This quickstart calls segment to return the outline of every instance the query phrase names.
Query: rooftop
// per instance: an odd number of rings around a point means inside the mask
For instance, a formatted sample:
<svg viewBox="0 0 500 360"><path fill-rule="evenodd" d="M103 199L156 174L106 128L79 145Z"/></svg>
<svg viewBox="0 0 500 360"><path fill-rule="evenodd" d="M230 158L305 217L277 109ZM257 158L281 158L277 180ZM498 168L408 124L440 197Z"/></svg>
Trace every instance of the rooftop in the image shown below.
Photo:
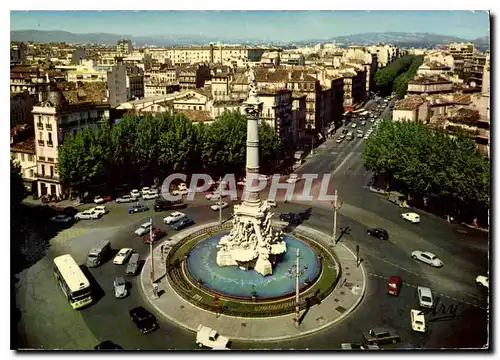
<svg viewBox="0 0 500 360"><path fill-rule="evenodd" d="M480 118L479 112L480 111L471 109L465 108L461 108L457 109L450 112L449 119L452 122L464 124L469 125L475 125Z"/></svg>
<svg viewBox="0 0 500 360"><path fill-rule="evenodd" d="M178 109L180 110L175 110L175 113L182 114L183 114L191 120L191 121L196 122L201 122L212 121L213 119L209 111L199 110L190 110Z"/></svg>
<svg viewBox="0 0 500 360"><path fill-rule="evenodd" d="M441 76L437 75L435 76L420 76L414 77L410 82L409 80L409 84L451 84L453 83L449 80Z"/></svg>
<svg viewBox="0 0 500 360"><path fill-rule="evenodd" d="M394 107L394 110L414 110L416 109L425 102L425 99L418 95L413 95L398 101L396 103Z"/></svg>
<svg viewBox="0 0 500 360"><path fill-rule="evenodd" d="M72 82L67 82L57 83L57 87L63 94L67 101L71 104L77 104L90 102L94 103L99 104L107 102L107 87L105 82L99 82L84 82L79 84Z"/></svg>
<svg viewBox="0 0 500 360"><path fill-rule="evenodd" d="M10 146L11 151L26 153L31 154L36 154L35 137L33 136L28 139L11 144L11 148Z"/></svg>
<svg viewBox="0 0 500 360"><path fill-rule="evenodd" d="M229 99L225 100L215 100L213 104L213 106L235 106L242 105L244 101L243 99Z"/></svg>

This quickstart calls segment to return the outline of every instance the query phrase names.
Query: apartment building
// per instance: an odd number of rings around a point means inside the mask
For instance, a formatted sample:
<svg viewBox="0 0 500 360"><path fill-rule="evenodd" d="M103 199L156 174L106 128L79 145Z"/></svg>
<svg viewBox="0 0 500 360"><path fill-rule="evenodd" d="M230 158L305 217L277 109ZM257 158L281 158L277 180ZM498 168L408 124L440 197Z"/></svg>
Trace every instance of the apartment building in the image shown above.
<svg viewBox="0 0 500 360"><path fill-rule="evenodd" d="M195 89L203 87L206 81L210 80L210 69L207 65L201 64L197 65L178 69L178 76L177 80L182 90Z"/></svg>
<svg viewBox="0 0 500 360"><path fill-rule="evenodd" d="M306 114L307 100L306 102L307 95L299 92L293 91L292 94L292 133L293 143L297 144L297 148L301 147L305 140L306 118Z"/></svg>
<svg viewBox="0 0 500 360"><path fill-rule="evenodd" d="M219 44L211 44L207 46L190 46L168 47L161 51L163 59L170 59L174 65L193 64L202 62L207 63L224 63L239 59L251 62L258 62L267 48L243 46L234 46Z"/></svg>
<svg viewBox="0 0 500 360"><path fill-rule="evenodd" d="M275 131L277 135L286 148L291 148L293 145L292 107L293 103L292 94L292 90L288 89L263 88L258 89L258 98L263 104L261 120L267 122Z"/></svg>
<svg viewBox="0 0 500 360"><path fill-rule="evenodd" d="M11 159L21 167L21 174L26 190L30 193L36 193L36 179L37 181L36 172L37 168L36 163L36 155L34 131L32 124L16 124L11 129L11 136L10 147Z"/></svg>
<svg viewBox="0 0 500 360"><path fill-rule="evenodd" d="M453 82L450 80L439 75L435 76L415 76L412 80L408 82L408 87L407 91L408 95L417 94L427 94L444 93L448 93L453 91Z"/></svg>
<svg viewBox="0 0 500 360"><path fill-rule="evenodd" d="M344 110L347 111L352 112L364 102L366 98L366 76L364 71L359 69L356 70L352 67L346 66L342 66L339 72L343 75Z"/></svg>
<svg viewBox="0 0 500 360"><path fill-rule="evenodd" d="M164 82L151 82L144 85L144 95L146 98L153 97L170 94L181 90L180 86L178 82L172 82L166 81Z"/></svg>
<svg viewBox="0 0 500 360"><path fill-rule="evenodd" d="M31 95L36 95L40 92L47 90L51 83L51 72L42 70L37 67L19 66L11 67L10 74L10 93L20 93L26 91Z"/></svg>
<svg viewBox="0 0 500 360"><path fill-rule="evenodd" d="M227 98L223 99L214 99L211 109L211 115L214 119L220 116L226 111L233 112L237 112L241 114L245 114L244 105L244 99L236 99Z"/></svg>
<svg viewBox="0 0 500 360"><path fill-rule="evenodd" d="M128 65L120 62L111 68L107 73L107 84L109 95L109 103L112 108L116 108L118 105L131 99L141 98L145 96L144 73L142 69L133 65Z"/></svg>
<svg viewBox="0 0 500 360"><path fill-rule="evenodd" d="M453 56L457 55L462 57L466 59L472 58L473 55L476 51L474 43L470 42L468 43L450 43L448 46L448 53L449 53Z"/></svg>
<svg viewBox="0 0 500 360"><path fill-rule="evenodd" d="M175 67L162 65L159 69L155 70L152 69L144 74L144 80L145 84L155 83L176 82L178 78L179 70Z"/></svg>
<svg viewBox="0 0 500 360"><path fill-rule="evenodd" d="M377 53L370 53L365 47L357 46L350 46L344 50L342 62L349 65L353 65L356 67L361 67L365 72L365 76L366 84L365 88L367 93L374 90L374 75L378 69L378 62Z"/></svg>
<svg viewBox="0 0 500 360"><path fill-rule="evenodd" d="M393 121L409 121L413 122L418 121L425 123L429 120L430 116L429 108L429 104L424 96L417 95L413 95L400 100L396 102L393 111Z"/></svg>
<svg viewBox="0 0 500 360"><path fill-rule="evenodd" d="M60 180L58 169L58 146L63 142L65 135L76 132L85 127L97 128L100 123L109 121L109 105L102 102L105 98L105 88L96 89L94 84L89 84L79 89L71 91L62 91L55 89L48 92L46 99L36 104L33 109L33 119L35 127L35 137L37 193L41 196L49 194L59 196L68 192Z"/></svg>
<svg viewBox="0 0 500 360"><path fill-rule="evenodd" d="M174 110L194 110L207 111L210 113L213 102L213 98L211 96L211 91L204 88L199 89L185 91L182 91L182 93L175 97L173 104Z"/></svg>
<svg viewBox="0 0 500 360"><path fill-rule="evenodd" d="M483 75L486 64L489 60L489 54L481 53L476 53L469 58L464 61L463 76L464 82L470 85L480 88L482 87Z"/></svg>
<svg viewBox="0 0 500 360"><path fill-rule="evenodd" d="M219 73L212 75L210 82L212 93L214 100L221 100L219 101L229 100L231 95L231 87L232 75L224 73Z"/></svg>
<svg viewBox="0 0 500 360"><path fill-rule="evenodd" d="M24 42L12 41L10 45L10 60L11 64L23 64L25 63L27 59L26 55L27 55L28 48L26 44Z"/></svg>
<svg viewBox="0 0 500 360"><path fill-rule="evenodd" d="M107 73L106 69L98 68L94 68L91 64L91 62L87 62L82 65L75 66L74 70L68 70L66 74L66 81L71 82L103 82L107 81Z"/></svg>
<svg viewBox="0 0 500 360"><path fill-rule="evenodd" d="M19 93L11 93L10 98L10 122L11 126L18 124L32 124L32 110L37 98L36 95L30 95L28 91L26 91Z"/></svg>
<svg viewBox="0 0 500 360"><path fill-rule="evenodd" d="M431 61L424 61L420 66L417 71L416 75L419 76L432 76L430 77L441 75L446 75L452 72L452 68L446 64L441 63L437 61Z"/></svg>
<svg viewBox="0 0 500 360"><path fill-rule="evenodd" d="M122 39L118 41L116 47L116 51L118 54L127 55L132 53L133 52L133 48L132 41L127 39Z"/></svg>

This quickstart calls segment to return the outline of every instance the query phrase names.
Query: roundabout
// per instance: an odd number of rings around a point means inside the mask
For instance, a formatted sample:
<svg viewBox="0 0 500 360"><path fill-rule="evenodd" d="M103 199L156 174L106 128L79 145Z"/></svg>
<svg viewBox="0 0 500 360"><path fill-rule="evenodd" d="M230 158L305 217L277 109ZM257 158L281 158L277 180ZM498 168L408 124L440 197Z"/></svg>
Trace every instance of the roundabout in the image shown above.
<svg viewBox="0 0 500 360"><path fill-rule="evenodd" d="M242 270L235 267L218 267L214 260L217 242L227 231L231 224L210 223L186 230L157 245L153 251L153 257L147 258L140 277L141 287L148 301L158 312L177 325L194 332L200 324L215 328L222 334L235 340L252 341L266 341L290 339L323 330L344 318L359 305L364 295L366 276L363 265L357 266L355 255L343 244L332 247L331 238L319 231L301 225L286 234L285 239L289 248L281 263L276 264L273 275L264 277L251 271ZM304 261L300 278L300 324L297 328L294 323L295 315L295 251L298 247L301 252L300 261ZM158 296L154 295L150 275L153 260L155 271L155 283L159 288ZM284 227L284 223L272 222L274 227Z"/></svg>

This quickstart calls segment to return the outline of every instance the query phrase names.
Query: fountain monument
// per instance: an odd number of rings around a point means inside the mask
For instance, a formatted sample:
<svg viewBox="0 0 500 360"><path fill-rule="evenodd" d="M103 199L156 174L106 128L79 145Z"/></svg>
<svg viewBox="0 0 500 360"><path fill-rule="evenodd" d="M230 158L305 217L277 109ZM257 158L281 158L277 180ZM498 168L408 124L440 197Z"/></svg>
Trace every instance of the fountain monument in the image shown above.
<svg viewBox="0 0 500 360"><path fill-rule="evenodd" d="M287 248L281 230L274 229L271 225L271 207L259 198L259 189L255 186L248 186L258 180L259 172L259 122L263 104L257 97L257 82L252 68L248 70L250 86L248 100L244 103L247 116L246 172L245 196L242 205L234 205L233 227L229 234L222 237L217 246L217 266L237 266L245 270L253 269L264 276L273 274L273 266L278 256L286 253Z"/></svg>

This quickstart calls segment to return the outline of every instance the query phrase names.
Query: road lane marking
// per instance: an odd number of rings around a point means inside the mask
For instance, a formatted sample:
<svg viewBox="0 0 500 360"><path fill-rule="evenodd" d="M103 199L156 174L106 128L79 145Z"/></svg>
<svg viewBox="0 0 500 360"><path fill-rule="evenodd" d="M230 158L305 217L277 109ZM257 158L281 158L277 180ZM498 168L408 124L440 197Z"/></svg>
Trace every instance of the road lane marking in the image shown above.
<svg viewBox="0 0 500 360"><path fill-rule="evenodd" d="M474 307L484 310L488 310L487 309L479 305L473 304L467 301L458 299L454 297L449 296L442 293L439 293L440 296L443 297L454 300L461 303L467 304ZM374 273L368 272L368 275L380 278L387 280L389 277L381 275ZM407 283L405 280L404 284L405 286L409 286L414 288L418 288L418 286L410 283ZM464 293L465 295L469 295L470 294ZM484 300L479 298L478 298L480 300Z"/></svg>

